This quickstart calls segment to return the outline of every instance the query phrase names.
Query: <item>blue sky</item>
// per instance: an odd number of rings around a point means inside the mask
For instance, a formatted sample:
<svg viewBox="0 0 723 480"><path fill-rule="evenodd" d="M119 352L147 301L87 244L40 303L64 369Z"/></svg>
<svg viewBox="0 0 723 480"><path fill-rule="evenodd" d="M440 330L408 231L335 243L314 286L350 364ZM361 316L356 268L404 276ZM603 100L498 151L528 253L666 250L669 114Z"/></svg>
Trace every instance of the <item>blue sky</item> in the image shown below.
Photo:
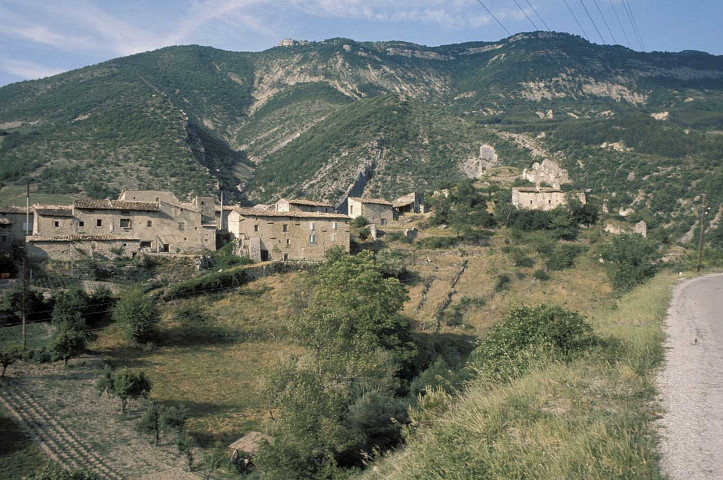
<svg viewBox="0 0 723 480"><path fill-rule="evenodd" d="M282 38L317 40L335 37L347 37L357 40L403 40L426 45L436 45L477 40L497 40L508 35L485 10L480 1L494 14L511 33L535 30L531 22L543 29L543 21L552 30L583 34L565 3L569 5L588 38L595 43L618 43L642 50L633 32L625 1L638 27L645 50L677 51L692 49L723 55L723 0L536 0L127 0L0 0L0 85L23 80L43 77L117 57L178 44L197 44L238 51L258 51L274 46Z"/></svg>

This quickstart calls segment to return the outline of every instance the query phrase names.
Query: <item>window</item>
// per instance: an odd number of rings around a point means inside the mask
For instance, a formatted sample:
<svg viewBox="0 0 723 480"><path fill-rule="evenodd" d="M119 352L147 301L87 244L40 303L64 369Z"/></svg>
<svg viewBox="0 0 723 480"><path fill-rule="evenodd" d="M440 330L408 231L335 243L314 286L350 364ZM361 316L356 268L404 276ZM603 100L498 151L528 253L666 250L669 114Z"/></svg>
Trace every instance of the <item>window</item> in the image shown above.
<svg viewBox="0 0 723 480"><path fill-rule="evenodd" d="M336 233L332 233L331 236L331 240L332 242L336 242L337 238L337 237Z"/></svg>
<svg viewBox="0 0 723 480"><path fill-rule="evenodd" d="M84 227L84 221L78 221L78 227Z"/></svg>
<svg viewBox="0 0 723 480"><path fill-rule="evenodd" d="M6 235L2 235L0 238L0 243L7 243L7 241L8 237Z"/></svg>
<svg viewBox="0 0 723 480"><path fill-rule="evenodd" d="M551 199L548 199L548 204L551 204Z"/></svg>
<svg viewBox="0 0 723 480"><path fill-rule="evenodd" d="M337 230L338 228L338 224L337 222L333 222L333 230Z"/></svg>
<svg viewBox="0 0 723 480"><path fill-rule="evenodd" d="M387 223L386 219L382 218L381 220L381 224L382 226L386 225L386 221Z"/></svg>
<svg viewBox="0 0 723 480"><path fill-rule="evenodd" d="M131 220L129 219L120 219L120 227L123 228L131 228Z"/></svg>
<svg viewBox="0 0 723 480"><path fill-rule="evenodd" d="M121 215L130 215L130 211L126 210L121 210Z"/></svg>
<svg viewBox="0 0 723 480"><path fill-rule="evenodd" d="M313 244L312 245L317 243L317 238L315 234L311 234L310 236L309 234L309 244Z"/></svg>
<svg viewBox="0 0 723 480"><path fill-rule="evenodd" d="M282 227L282 232L287 232L287 226L288 228L287 224L283 224Z"/></svg>
<svg viewBox="0 0 723 480"><path fill-rule="evenodd" d="M178 222L178 229L179 231L183 231L185 229L185 225L184 222Z"/></svg>
<svg viewBox="0 0 723 480"><path fill-rule="evenodd" d="M351 204L349 207L349 214L353 214L354 212L354 208Z"/></svg>
<svg viewBox="0 0 723 480"><path fill-rule="evenodd" d="M290 239L287 238L286 240L286 244L287 246L290 245Z"/></svg>
<svg viewBox="0 0 723 480"><path fill-rule="evenodd" d="M140 243L140 247L143 248L151 248L152 244L152 242L150 241L141 241Z"/></svg>
<svg viewBox="0 0 723 480"><path fill-rule="evenodd" d="M152 220L147 220L147 227L152 227Z"/></svg>
<svg viewBox="0 0 723 480"><path fill-rule="evenodd" d="M288 259L288 255L289 254L285 253L283 255L283 261L288 261L289 257Z"/></svg>
<svg viewBox="0 0 723 480"><path fill-rule="evenodd" d="M254 226L254 232L258 232L259 230L259 225L257 224L255 225Z"/></svg>
<svg viewBox="0 0 723 480"><path fill-rule="evenodd" d="M101 227L102 225L102 221L101 219L97 219L96 221L96 225L97 227Z"/></svg>
<svg viewBox="0 0 723 480"><path fill-rule="evenodd" d="M533 203L532 199L531 201L530 199L530 205L534 204Z"/></svg>
<svg viewBox="0 0 723 480"><path fill-rule="evenodd" d="M53 226L57 228L57 226L58 228L60 224L58 220L54 220L56 221L53 221Z"/></svg>
<svg viewBox="0 0 723 480"><path fill-rule="evenodd" d="M314 231L315 229L315 222L309 222L309 229L310 231Z"/></svg>

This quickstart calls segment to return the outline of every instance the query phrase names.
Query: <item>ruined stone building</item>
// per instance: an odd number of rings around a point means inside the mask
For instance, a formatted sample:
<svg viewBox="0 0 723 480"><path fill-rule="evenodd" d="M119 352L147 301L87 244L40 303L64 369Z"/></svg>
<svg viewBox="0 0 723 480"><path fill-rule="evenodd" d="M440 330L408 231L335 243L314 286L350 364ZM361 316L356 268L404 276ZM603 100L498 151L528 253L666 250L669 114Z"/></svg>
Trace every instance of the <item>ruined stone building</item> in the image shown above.
<svg viewBox="0 0 723 480"><path fill-rule="evenodd" d="M531 209L547 211L552 210L558 206L567 204L567 198L566 193L558 189L546 187L512 187L512 204L516 207L522 209ZM586 201L585 193L575 193L574 195L584 204Z"/></svg>
<svg viewBox="0 0 723 480"><path fill-rule="evenodd" d="M301 211L304 212L335 213L336 213L334 206L328 203L297 199L292 200L280 199L275 205L275 210L279 212Z"/></svg>
<svg viewBox="0 0 723 480"><path fill-rule="evenodd" d="M330 248L340 246L348 253L350 248L349 217L342 214L294 210L288 211L272 211L253 208L235 208L229 216L228 222L231 235L237 243L237 253L257 261L322 260L326 251Z"/></svg>
<svg viewBox="0 0 723 480"><path fill-rule="evenodd" d="M382 199L374 199L354 197L348 197L348 216L353 219L361 216L365 218L372 224L383 226L394 220L394 212L392 203Z"/></svg>
<svg viewBox="0 0 723 480"><path fill-rule="evenodd" d="M23 243L26 236L26 232L32 233L32 225L34 217L34 212L30 208L29 219L29 225L28 222L27 208L23 207L18 207L10 206L8 207L0 207L0 253L9 252L13 243Z"/></svg>
<svg viewBox="0 0 723 480"><path fill-rule="evenodd" d="M521 177L539 186L544 183L556 189L560 189L562 184L567 184L571 183L568 173L565 169L561 168L557 162L546 158L541 164L535 162L530 170L526 169L522 173Z"/></svg>
<svg viewBox="0 0 723 480"><path fill-rule="evenodd" d="M423 196L420 192L412 192L394 200L392 203L394 211L399 215L402 215L406 213L424 213Z"/></svg>

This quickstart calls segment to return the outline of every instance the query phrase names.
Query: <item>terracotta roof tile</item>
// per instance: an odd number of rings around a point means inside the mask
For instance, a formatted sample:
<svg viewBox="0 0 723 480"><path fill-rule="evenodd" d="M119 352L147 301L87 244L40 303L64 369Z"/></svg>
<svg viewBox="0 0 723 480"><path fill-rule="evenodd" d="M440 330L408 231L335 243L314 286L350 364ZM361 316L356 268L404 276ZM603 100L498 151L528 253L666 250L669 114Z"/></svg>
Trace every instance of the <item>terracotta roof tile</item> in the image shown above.
<svg viewBox="0 0 723 480"><path fill-rule="evenodd" d="M342 214L319 212L311 212L295 211L283 212L264 210L252 208L235 208L234 210L244 217L275 217L298 218L308 218L348 220L350 218L346 215Z"/></svg>
<svg viewBox="0 0 723 480"><path fill-rule="evenodd" d="M159 211L159 207L157 203L134 201L111 200L83 199L76 199L73 204L75 208L83 209L106 210L121 210L144 211Z"/></svg>
<svg viewBox="0 0 723 480"><path fill-rule="evenodd" d="M392 203L387 201L383 199L373 199L369 198L353 197L347 197L350 199L364 203L371 204L376 204L383 205L392 206Z"/></svg>

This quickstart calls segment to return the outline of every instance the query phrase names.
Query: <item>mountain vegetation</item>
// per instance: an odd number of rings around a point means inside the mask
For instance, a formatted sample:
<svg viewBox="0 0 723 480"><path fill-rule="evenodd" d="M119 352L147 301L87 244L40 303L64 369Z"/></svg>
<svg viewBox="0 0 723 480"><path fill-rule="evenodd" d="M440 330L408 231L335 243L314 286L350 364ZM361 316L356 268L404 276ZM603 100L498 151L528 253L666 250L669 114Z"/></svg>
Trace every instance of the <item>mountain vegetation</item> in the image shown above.
<svg viewBox="0 0 723 480"><path fill-rule="evenodd" d="M494 146L500 164L523 168L547 157L557 160L569 171L575 187L606 198L613 210L632 208L663 238L678 239L694 226L693 201L703 191L715 210L723 203L722 153L723 149L723 58L695 51L638 53L623 47L594 45L570 34L539 32L517 35L498 41L428 47L402 42L360 42L340 38L276 48L256 53L231 52L198 46L171 47L114 60L36 81L21 82L0 88L0 182L9 185L33 181L39 194L59 193L105 197L125 188L168 188L182 197L224 191L228 198L255 203L296 195L339 202L353 183L366 194L390 198L410 190L434 190L440 183L478 176L479 146Z"/></svg>

